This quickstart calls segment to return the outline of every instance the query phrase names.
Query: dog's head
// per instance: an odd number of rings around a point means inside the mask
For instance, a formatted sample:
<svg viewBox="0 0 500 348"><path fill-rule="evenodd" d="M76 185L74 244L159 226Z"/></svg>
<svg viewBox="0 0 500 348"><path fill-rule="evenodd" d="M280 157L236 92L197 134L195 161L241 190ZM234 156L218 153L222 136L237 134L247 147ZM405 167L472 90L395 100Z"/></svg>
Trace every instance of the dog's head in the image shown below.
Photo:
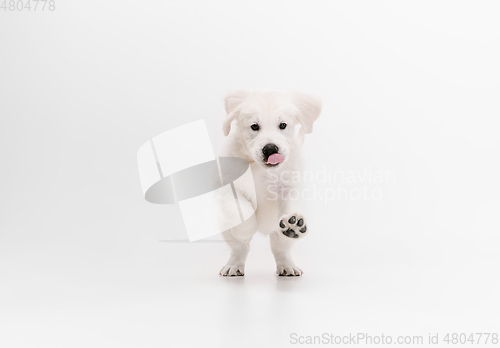
<svg viewBox="0 0 500 348"><path fill-rule="evenodd" d="M296 125L300 124L304 133L312 133L313 123L318 117L321 111L321 100L317 97L296 92L265 91L257 90L242 90L227 95L225 99L225 106L227 115L223 125L223 130L225 137L230 133L232 121L236 121L235 131L242 142L248 155L257 163L270 168L277 167L287 159L293 146L297 142Z"/></svg>

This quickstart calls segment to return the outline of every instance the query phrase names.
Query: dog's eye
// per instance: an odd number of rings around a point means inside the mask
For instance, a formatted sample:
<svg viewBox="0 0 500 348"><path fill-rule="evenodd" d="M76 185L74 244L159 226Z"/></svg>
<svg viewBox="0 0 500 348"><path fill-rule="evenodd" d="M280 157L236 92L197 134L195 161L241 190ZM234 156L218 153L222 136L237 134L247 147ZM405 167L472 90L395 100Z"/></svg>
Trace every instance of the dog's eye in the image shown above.
<svg viewBox="0 0 500 348"><path fill-rule="evenodd" d="M282 130L286 128L287 124L282 122L279 127L281 128L279 129L283 129Z"/></svg>
<svg viewBox="0 0 500 348"><path fill-rule="evenodd" d="M252 130L257 131L258 131L260 127L259 126L258 124L252 124L251 127Z"/></svg>

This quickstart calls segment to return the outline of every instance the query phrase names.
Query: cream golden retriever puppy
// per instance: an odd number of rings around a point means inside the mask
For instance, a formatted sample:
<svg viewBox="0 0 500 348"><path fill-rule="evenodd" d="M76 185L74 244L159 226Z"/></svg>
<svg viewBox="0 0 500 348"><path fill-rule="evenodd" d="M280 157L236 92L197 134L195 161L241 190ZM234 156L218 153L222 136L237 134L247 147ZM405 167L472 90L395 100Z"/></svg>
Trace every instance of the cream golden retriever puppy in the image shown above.
<svg viewBox="0 0 500 348"><path fill-rule="evenodd" d="M293 261L291 251L293 244L309 232L307 220L303 215L298 200L287 199L289 190L296 189L298 184L289 179L292 173L301 172L303 167L301 150L304 135L312 132L314 121L320 116L322 101L317 97L296 92L288 92L265 90L243 90L228 94L225 99L226 118L223 123L223 134L227 136L221 156L240 157L248 160L253 176L254 186L240 187L238 194L247 199L255 210L255 217L240 226L222 233L231 248L230 258L220 272L221 276L243 276L246 260L249 250L249 242L257 231L270 235L271 248L277 265L277 274L281 276L301 276L303 272Z"/></svg>

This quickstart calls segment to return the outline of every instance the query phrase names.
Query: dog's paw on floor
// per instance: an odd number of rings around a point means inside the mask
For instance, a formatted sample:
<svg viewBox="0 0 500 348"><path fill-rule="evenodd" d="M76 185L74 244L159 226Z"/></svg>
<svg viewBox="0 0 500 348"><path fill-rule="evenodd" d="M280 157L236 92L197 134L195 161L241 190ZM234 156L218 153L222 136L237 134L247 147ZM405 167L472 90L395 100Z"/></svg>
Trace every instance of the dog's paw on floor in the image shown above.
<svg viewBox="0 0 500 348"><path fill-rule="evenodd" d="M307 231L307 227L304 219L301 215L295 214L286 215L281 218L279 224L282 234L290 238L299 238L305 235Z"/></svg>
<svg viewBox="0 0 500 348"><path fill-rule="evenodd" d="M222 276L232 276L230 277L237 276L244 276L244 267L242 266L231 265L227 265L223 267L219 273Z"/></svg>
<svg viewBox="0 0 500 348"><path fill-rule="evenodd" d="M293 265L294 266L284 265L280 265L282 266L278 266L277 269L276 274L280 276L302 276L303 274L302 270L299 268Z"/></svg>

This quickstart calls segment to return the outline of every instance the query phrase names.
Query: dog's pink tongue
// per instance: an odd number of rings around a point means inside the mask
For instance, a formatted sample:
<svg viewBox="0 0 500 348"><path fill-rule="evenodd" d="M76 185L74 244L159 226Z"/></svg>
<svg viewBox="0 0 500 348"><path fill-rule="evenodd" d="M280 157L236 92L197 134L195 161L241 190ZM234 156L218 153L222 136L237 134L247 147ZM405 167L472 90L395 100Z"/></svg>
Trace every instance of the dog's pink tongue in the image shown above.
<svg viewBox="0 0 500 348"><path fill-rule="evenodd" d="M279 163L283 163L283 158L280 154L274 153L276 154L273 154L268 157L267 164L271 164L274 165Z"/></svg>

